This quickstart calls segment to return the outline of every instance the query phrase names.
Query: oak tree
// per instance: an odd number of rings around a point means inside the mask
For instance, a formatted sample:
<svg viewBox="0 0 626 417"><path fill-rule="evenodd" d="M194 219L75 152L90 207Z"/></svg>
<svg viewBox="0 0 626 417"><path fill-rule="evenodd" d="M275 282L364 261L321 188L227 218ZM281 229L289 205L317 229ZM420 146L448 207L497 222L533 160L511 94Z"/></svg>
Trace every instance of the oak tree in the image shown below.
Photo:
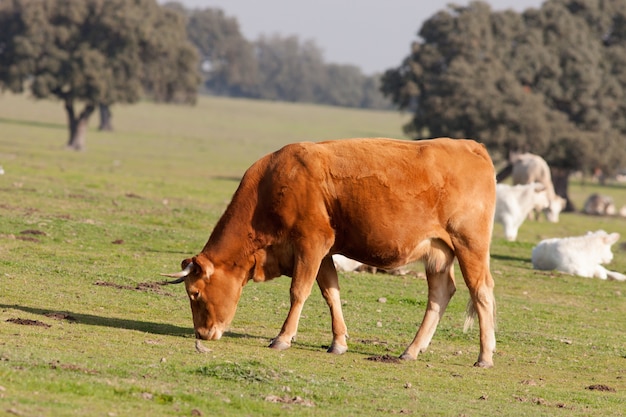
<svg viewBox="0 0 626 417"><path fill-rule="evenodd" d="M69 130L68 148L78 150L85 149L88 120L98 105L110 106L116 103L133 103L138 101L146 89L153 98L166 100L178 97L184 101L194 100L198 80L196 52L186 38L184 22L173 13L165 10L153 0L6 0L0 9L0 83L4 88L18 93L28 89L36 99L56 98L62 101L67 113Z"/></svg>
<svg viewBox="0 0 626 417"><path fill-rule="evenodd" d="M626 0L548 0L539 8L518 13L512 10L495 12L484 2L474 1L465 6L452 5L434 15L423 24L409 54L399 67L390 69L383 76L382 90L399 108L413 112L412 121L404 127L407 134L417 139L430 136L473 137L485 143L496 160L505 160L510 150L529 151L541 155L548 161L562 186L566 190L568 173L574 170L590 171L597 168L610 172L626 166L626 154Z"/></svg>

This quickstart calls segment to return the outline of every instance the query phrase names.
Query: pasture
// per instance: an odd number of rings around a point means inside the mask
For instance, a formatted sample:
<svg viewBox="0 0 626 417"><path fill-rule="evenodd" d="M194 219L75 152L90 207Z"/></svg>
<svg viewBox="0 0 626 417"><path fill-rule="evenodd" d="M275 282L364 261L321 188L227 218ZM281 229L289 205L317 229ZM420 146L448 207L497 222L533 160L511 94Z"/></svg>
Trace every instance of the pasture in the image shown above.
<svg viewBox="0 0 626 417"><path fill-rule="evenodd" d="M468 293L457 268L457 289L428 350L415 361L395 362L414 336L425 309L427 288L419 264L411 267L417 274L401 276L360 273L341 274L343 308L350 336L348 352L340 357L324 353L331 340L330 317L325 302L315 288L304 309L297 340L289 351L278 352L266 348L286 318L289 302L289 280L285 276L265 284L247 284L230 330L219 342L204 342L210 353L196 353L188 299L182 286L158 287L159 272L178 272L181 260L200 251L247 167L261 156L293 141L374 136L402 137L401 127L408 115L315 106L202 97L194 108L149 104L113 107L114 133L88 132L86 153L64 151L67 132L62 104L0 94L0 163L6 173L0 177L0 414L31 416L166 416L338 415L493 416L626 416L626 284L531 270L530 250L542 238L575 235L600 228L621 234L610 269L626 273L626 219L593 217L564 212L558 224L526 221L520 228L517 242L505 242L501 225L495 227L492 249L492 266L498 310L497 349L492 370L472 368L479 349L477 325L465 335L462 330ZM595 191L611 195L619 208L626 203L626 187L579 182L570 185L571 194L579 209L587 196Z"/></svg>

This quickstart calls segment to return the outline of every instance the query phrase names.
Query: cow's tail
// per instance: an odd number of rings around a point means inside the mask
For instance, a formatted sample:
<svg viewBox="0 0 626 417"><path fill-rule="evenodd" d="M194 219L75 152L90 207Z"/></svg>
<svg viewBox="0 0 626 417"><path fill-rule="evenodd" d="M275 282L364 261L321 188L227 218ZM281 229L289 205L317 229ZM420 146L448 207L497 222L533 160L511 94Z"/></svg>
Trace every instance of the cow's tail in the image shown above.
<svg viewBox="0 0 626 417"><path fill-rule="evenodd" d="M607 277L612 280L621 281L626 281L626 275L622 274L618 272L612 271L607 271Z"/></svg>
<svg viewBox="0 0 626 417"><path fill-rule="evenodd" d="M463 331L465 333L472 328L473 328L474 320L476 316L476 311L472 300L471 297L467 304L466 309L466 316Z"/></svg>
<svg viewBox="0 0 626 417"><path fill-rule="evenodd" d="M469 330L473 328L474 320L476 316L476 311L471 297L466 307L466 316L464 324L463 331L465 334ZM496 316L496 307L494 303L494 326L497 330L497 321L495 320ZM495 299L494 302L495 304Z"/></svg>

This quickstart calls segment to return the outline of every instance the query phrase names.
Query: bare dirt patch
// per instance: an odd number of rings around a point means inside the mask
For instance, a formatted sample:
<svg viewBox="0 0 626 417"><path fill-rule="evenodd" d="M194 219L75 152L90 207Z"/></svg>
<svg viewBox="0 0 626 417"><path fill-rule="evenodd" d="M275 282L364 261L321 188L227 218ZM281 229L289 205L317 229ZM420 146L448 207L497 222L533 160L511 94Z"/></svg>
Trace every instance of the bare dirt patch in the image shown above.
<svg viewBox="0 0 626 417"><path fill-rule="evenodd" d="M616 392L616 389L613 388L603 384L595 384L587 387L586 388L586 389L594 391L611 392Z"/></svg>
<svg viewBox="0 0 626 417"><path fill-rule="evenodd" d="M386 354L384 355L377 355L366 358L366 360L377 362L386 363L399 363L402 361L400 358Z"/></svg>
<svg viewBox="0 0 626 417"><path fill-rule="evenodd" d="M14 239L19 240L39 243L41 240L34 236L46 236L48 235L44 232L39 230L23 230L25 231L21 231L19 235L15 236L16 235L11 235Z"/></svg>
<svg viewBox="0 0 626 417"><path fill-rule="evenodd" d="M98 373L98 371L93 370L84 368L77 365L71 364L63 364L58 361L54 361L49 364L50 368L53 369L57 369L74 371L93 375Z"/></svg>
<svg viewBox="0 0 626 417"><path fill-rule="evenodd" d="M30 235L47 236L47 233L43 231L34 229L28 229L20 232L21 235Z"/></svg>
<svg viewBox="0 0 626 417"><path fill-rule="evenodd" d="M76 318L66 313L58 312L51 312L44 314L47 317L52 318L58 320L66 320L70 322L76 322L77 320Z"/></svg>
<svg viewBox="0 0 626 417"><path fill-rule="evenodd" d="M15 323L15 324L33 326L38 326L46 328L50 328L52 326L50 325L37 320L26 319L18 318L11 318L6 320L6 322Z"/></svg>
<svg viewBox="0 0 626 417"><path fill-rule="evenodd" d="M39 212L39 210L35 208L14 206L6 204L0 204L0 209L4 209L10 211L22 211L27 215L29 215L36 212ZM8 189L4 189L5 192Z"/></svg>
<svg viewBox="0 0 626 417"><path fill-rule="evenodd" d="M122 285L106 281L95 281L94 285L106 287L111 287L116 289L125 290L139 291L146 292L150 292L166 296L173 296L171 293L164 291L159 283L155 282L143 283L139 283L135 286L126 285Z"/></svg>
<svg viewBox="0 0 626 417"><path fill-rule="evenodd" d="M17 240L33 242L39 243L41 240L37 238L28 236L16 236L16 238Z"/></svg>
<svg viewBox="0 0 626 417"><path fill-rule="evenodd" d="M301 405L309 407L313 407L316 405L310 400L304 399L298 396L293 397L289 396L283 396L281 397L273 395L268 395L265 399L265 401L275 403L290 404Z"/></svg>
<svg viewBox="0 0 626 417"><path fill-rule="evenodd" d="M384 340L376 339L357 339L356 341L359 343L366 345L381 346L388 346L388 342Z"/></svg>

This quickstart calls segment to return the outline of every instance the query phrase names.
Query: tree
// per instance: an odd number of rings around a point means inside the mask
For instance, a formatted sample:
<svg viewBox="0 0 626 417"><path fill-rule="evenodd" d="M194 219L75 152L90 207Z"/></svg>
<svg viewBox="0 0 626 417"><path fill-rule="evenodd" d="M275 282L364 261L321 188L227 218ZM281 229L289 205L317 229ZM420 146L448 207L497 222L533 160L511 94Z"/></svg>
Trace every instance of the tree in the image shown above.
<svg viewBox="0 0 626 417"><path fill-rule="evenodd" d="M302 42L295 36L262 36L255 42L250 42L242 35L236 18L227 16L222 10L213 8L188 10L180 2L168 2L163 6L186 17L188 37L200 53L205 92L210 94L298 102L307 102L352 107L375 108L390 108L390 103L379 90L380 75L366 76L355 66L325 63L321 51L313 41Z"/></svg>
<svg viewBox="0 0 626 417"><path fill-rule="evenodd" d="M235 96L242 96L249 95L258 82L257 62L254 55L254 46L244 38L240 31L238 21L234 18L226 16L222 10L208 8L188 12L187 31L189 39L197 48L202 58L203 73L205 74L205 85L207 89L215 94Z"/></svg>
<svg viewBox="0 0 626 417"><path fill-rule="evenodd" d="M275 35L270 37L262 36L256 42L256 55L258 63L259 82L255 90L257 98L298 102L307 102L349 107L389 108L389 103L379 91L379 75L365 76L358 67L352 65L326 64L321 49L312 41L301 41L295 36L283 37Z"/></svg>
<svg viewBox="0 0 626 417"><path fill-rule="evenodd" d="M170 98L181 92L189 100L197 66L195 51L187 42L182 22L169 15L153 0L49 0L45 1L27 0L4 1L0 13L0 79L6 88L18 93L28 87L35 98L56 97L63 102L68 118L69 134L68 149L84 150L88 119L99 104L110 106L115 103L134 103L140 99L145 86L150 87L152 96ZM160 72L154 68L160 64L168 68ZM82 102L82 109L77 108Z"/></svg>
<svg viewBox="0 0 626 417"><path fill-rule="evenodd" d="M283 37L276 35L270 37L262 36L256 42L256 53L259 70L259 83L257 87L258 96L265 99L276 100L282 100L294 102L315 102L319 95L320 86L324 84L325 72L322 50L312 41L301 42L297 36Z"/></svg>
<svg viewBox="0 0 626 417"><path fill-rule="evenodd" d="M144 44L141 50L141 60L143 64L143 70L142 83L149 97L158 102L194 104L196 100L198 87L201 81L198 69L199 60L197 50L187 37L184 15L168 9L160 9L156 15L153 24L153 32L143 40Z"/></svg>
<svg viewBox="0 0 626 417"><path fill-rule="evenodd" d="M511 11L493 12L486 3L475 1L464 7L452 6L428 19L419 31L422 41L414 43L410 54L399 67L384 72L382 90L400 109L410 109L413 113L412 120L404 130L415 139L427 136L475 137L485 143L496 160L505 159L510 150L532 151L543 156L553 168L553 174L565 176L565 190L570 170L601 168L609 173L625 164L626 104L626 71L624 63L626 0L548 0L538 9L530 9L521 14Z"/></svg>
<svg viewBox="0 0 626 417"><path fill-rule="evenodd" d="M327 64L325 66L326 73L322 83L319 88L319 97L318 102L330 105L348 107L371 108L389 108L389 103L382 95L379 90L379 76L367 76L363 74L359 68L353 65Z"/></svg>

